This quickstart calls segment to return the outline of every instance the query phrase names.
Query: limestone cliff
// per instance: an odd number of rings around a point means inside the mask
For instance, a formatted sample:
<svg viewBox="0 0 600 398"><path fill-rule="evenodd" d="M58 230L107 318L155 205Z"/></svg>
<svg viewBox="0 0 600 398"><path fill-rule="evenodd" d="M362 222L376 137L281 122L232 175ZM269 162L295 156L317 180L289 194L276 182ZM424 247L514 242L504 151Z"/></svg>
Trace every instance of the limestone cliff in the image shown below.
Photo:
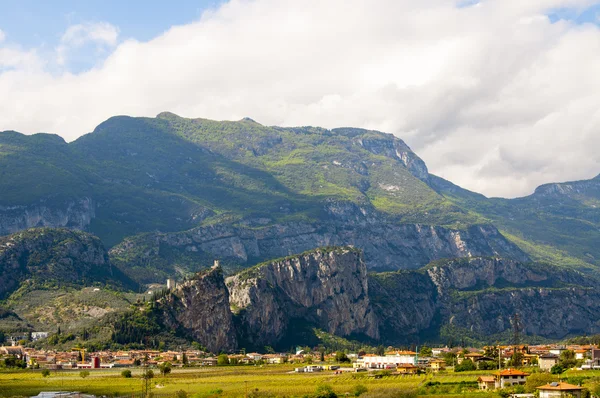
<svg viewBox="0 0 600 398"><path fill-rule="evenodd" d="M242 265L252 265L260 261L287 256L321 247L351 245L364 251L364 262L369 270L380 271L419 268L437 259L446 258L482 256L499 256L528 261L527 256L517 247L505 239L494 226L478 225L462 230L416 224L397 224L389 223L352 204L332 202L328 204L327 211L336 217L338 221L316 223L294 222L264 226L253 226L218 224L196 228L186 232L149 234L129 238L110 250L114 258L126 258L130 266L142 267L149 263L165 263L177 253L193 253L197 255L202 253Z"/></svg>
<svg viewBox="0 0 600 398"><path fill-rule="evenodd" d="M233 351L237 346L236 334L229 302L229 294L225 284L222 269L218 266L197 274L191 279L183 283L164 299L163 306L166 324L174 329L178 329L185 335L190 336L202 344L210 351L217 353L221 351Z"/></svg>
<svg viewBox="0 0 600 398"><path fill-rule="evenodd" d="M58 204L48 204L43 201L38 204L25 206L18 205L12 206L0 206L0 235L8 235L26 229L36 227L50 227L54 228L65 227L77 230L85 230L95 216L95 205L92 199L88 197L84 197L79 199L75 199Z"/></svg>
<svg viewBox="0 0 600 398"><path fill-rule="evenodd" d="M511 318L516 312L521 315L524 333L551 338L563 338L569 334L591 334L600 332L600 292L597 287L597 280L581 273L540 264L527 264L500 258L466 258L438 261L419 271L404 271L371 275L369 281L370 299L379 322L382 338L390 340L409 340L417 338L439 338L442 327L450 325L464 334L482 340L490 339L512 329Z"/></svg>
<svg viewBox="0 0 600 398"><path fill-rule="evenodd" d="M227 283L230 293L232 306L239 316L244 339L256 346L275 344L288 332L294 320L300 319L326 331L340 336L361 335L375 339L379 337L374 315L369 304L366 268L359 250L347 248L319 249L300 255L271 262L257 266L227 279Z"/></svg>

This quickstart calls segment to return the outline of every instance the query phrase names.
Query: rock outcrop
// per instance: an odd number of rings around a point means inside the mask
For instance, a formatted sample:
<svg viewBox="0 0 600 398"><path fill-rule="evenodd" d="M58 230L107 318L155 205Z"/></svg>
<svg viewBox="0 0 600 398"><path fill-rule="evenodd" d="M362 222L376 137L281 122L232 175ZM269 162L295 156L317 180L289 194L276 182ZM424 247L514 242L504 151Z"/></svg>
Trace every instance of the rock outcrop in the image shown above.
<svg viewBox="0 0 600 398"><path fill-rule="evenodd" d="M30 228L41 227L59 228L64 227L77 230L85 230L95 216L95 205L92 199L88 197L72 200L59 204L48 204L43 202L35 205L23 206L0 206L0 235L6 235Z"/></svg>
<svg viewBox="0 0 600 398"><path fill-rule="evenodd" d="M288 332L294 320L301 320L333 334L341 336L361 335L374 339L378 338L377 324L369 303L366 268L359 250L347 248L319 249L300 255L263 264L242 272L226 280L230 293L232 307L238 313L244 338L257 347L276 343Z"/></svg>
<svg viewBox="0 0 600 398"><path fill-rule="evenodd" d="M218 265L209 270L198 273L191 279L178 286L172 293L165 298L163 307L165 316L165 323L174 329L178 329L188 336L192 337L203 345L211 352L230 351L234 350L237 346L236 334L229 302L229 294L224 281L222 270Z"/></svg>
<svg viewBox="0 0 600 398"><path fill-rule="evenodd" d="M449 325L480 340L485 340L511 329L511 319L516 313L520 314L524 333L551 338L563 338L569 334L591 334L600 332L600 291L597 287L597 280L577 272L540 264L525 264L512 260L497 258L467 258L438 261L419 271L404 271L371 275L369 279L370 299L379 322L381 336L387 340L409 340L425 336L439 339L441 327Z"/></svg>
<svg viewBox="0 0 600 398"><path fill-rule="evenodd" d="M129 238L111 250L111 256L126 258L131 265L140 266L150 263L164 263L167 256L173 257L173 252L188 253L203 253L243 265L252 265L260 261L287 256L321 247L351 245L364 251L364 262L369 270L379 271L420 268L434 260L445 258L487 256L501 256L528 262L528 257L517 247L505 239L494 226L478 225L462 230L416 224L395 224L381 222L363 216L359 209L349 210L340 205L330 204L328 209L347 221L317 223L297 222L264 226L235 226L228 224L217 224L178 233L159 233ZM351 221L349 213L354 217L363 219Z"/></svg>

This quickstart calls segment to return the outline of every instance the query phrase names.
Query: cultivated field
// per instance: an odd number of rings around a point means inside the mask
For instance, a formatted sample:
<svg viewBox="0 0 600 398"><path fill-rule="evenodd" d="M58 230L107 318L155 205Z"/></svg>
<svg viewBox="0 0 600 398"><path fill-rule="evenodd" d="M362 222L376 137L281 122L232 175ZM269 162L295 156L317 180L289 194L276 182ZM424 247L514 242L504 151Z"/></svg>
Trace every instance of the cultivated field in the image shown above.
<svg viewBox="0 0 600 398"><path fill-rule="evenodd" d="M369 393L399 390L413 390L422 395L442 396L446 398L467 396L485 398L498 395L477 391L473 384L478 375L491 373L484 371L456 373L449 372L436 375L404 376L387 376L376 378L365 373L345 373L336 375L331 371L297 374L293 373L293 365L270 365L262 367L244 366L175 369L164 378L154 369L155 376L151 381L152 393L157 396L174 396L179 391L184 391L189 397L244 397L247 391L249 396L261 396L300 397L314 393L318 386L328 384L340 396L351 395L357 385L365 386ZM5 397L37 395L40 391L75 391L97 395L116 396L139 396L143 390L142 369L132 369L133 378L125 378L121 376L122 369L90 371L90 375L85 378L80 377L79 371L64 371L52 372L50 376L44 378L40 371L29 370L0 372L0 396ZM600 377L600 371L585 372L585 377ZM438 382L442 384L427 388L428 382Z"/></svg>

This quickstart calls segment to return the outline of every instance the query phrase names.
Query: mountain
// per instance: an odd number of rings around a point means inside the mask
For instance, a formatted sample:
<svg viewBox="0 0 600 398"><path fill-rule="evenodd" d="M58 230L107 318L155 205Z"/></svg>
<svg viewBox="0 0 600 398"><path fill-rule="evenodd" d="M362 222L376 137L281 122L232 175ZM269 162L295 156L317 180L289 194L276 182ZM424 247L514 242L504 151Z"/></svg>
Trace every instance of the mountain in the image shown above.
<svg viewBox="0 0 600 398"><path fill-rule="evenodd" d="M523 249L533 258L538 260L595 272L600 264L600 248L597 244L600 238L600 176L590 180L548 184L538 187L532 195L515 199L488 198L468 191L438 177L431 176L430 180L433 188L449 200L453 201L458 206L468 208L487 218L494 225L503 231L504 235Z"/></svg>
<svg viewBox="0 0 600 398"><path fill-rule="evenodd" d="M578 272L542 264L520 262L501 258L479 257L437 261L417 270L367 274L361 251L350 247L328 247L263 263L226 278L219 266L200 272L160 298L158 307L169 330L175 330L182 337L192 338L214 352L234 349L239 346L249 349L260 349L266 345L285 348L295 344L315 344L318 330L335 335L376 343L405 344L412 342L434 341L450 343L493 343L498 340L505 341L512 332L515 313L519 315L525 340L561 339L574 334L592 334L600 332L600 291L597 280Z"/></svg>
<svg viewBox="0 0 600 398"><path fill-rule="evenodd" d="M0 237L0 298L5 298L18 289L25 283L29 286L53 286L70 285L83 286L95 283L110 284L116 286L135 287L136 285L117 268L111 266L106 249L98 238L88 233L63 229L40 228L23 231L4 237Z"/></svg>
<svg viewBox="0 0 600 398"><path fill-rule="evenodd" d="M330 333L374 341L413 341L429 337L439 340L462 336L482 340L507 334L509 318L517 312L531 321L526 333L547 338L597 332L597 287L600 228L600 179L543 185L528 197L513 199L486 198L429 173L424 162L399 138L380 132L354 128L266 127L248 118L235 122L183 118L168 112L153 118L112 117L71 144L52 134L23 135L12 131L0 132L0 251L0 296L6 299L5 319L32 328L67 322L75 328L84 326L60 309L71 299L70 313L96 315L121 343L137 343L167 325L179 335L230 349L240 345L288 344L291 330L308 339L314 328ZM185 281L177 292L152 301L161 305L146 308L143 296L135 296L139 284L163 283L167 277ZM88 287L98 285L109 286L92 300ZM216 343L207 340L219 326L226 331ZM56 318L43 312L44 299L56 310ZM303 281L298 290L291 289L291 274ZM146 328L134 333L129 322L133 319ZM223 266L217 271L206 268L217 258ZM144 311L124 313L134 302ZM217 308L197 300L210 296ZM261 318L264 313L273 314L271 325ZM130 290L119 298L118 289ZM327 251L330 246L347 248Z"/></svg>

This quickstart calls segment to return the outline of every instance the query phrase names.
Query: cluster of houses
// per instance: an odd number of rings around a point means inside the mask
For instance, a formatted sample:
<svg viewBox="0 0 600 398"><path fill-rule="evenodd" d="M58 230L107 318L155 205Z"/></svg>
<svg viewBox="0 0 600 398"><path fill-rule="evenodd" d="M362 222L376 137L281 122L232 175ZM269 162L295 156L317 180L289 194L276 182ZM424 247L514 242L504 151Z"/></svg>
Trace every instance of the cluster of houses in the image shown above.
<svg viewBox="0 0 600 398"><path fill-rule="evenodd" d="M566 350L573 350L576 359L583 361L582 369L600 369L600 350L593 346L525 346L517 347L509 346L493 347L501 353L493 358L484 355L491 350L453 348L433 348L431 356L423 356L414 351L398 350L389 350L382 355L372 354L347 354L355 371L385 369L390 369L398 374L411 375L425 371L436 372L442 371L449 365L459 365L467 359L478 365L482 362L496 362L501 372L514 372L506 375L507 379L501 374L482 378L480 385L481 389L502 388L506 382L524 382L523 375L517 374L519 370L505 369L515 350L521 350L523 365L533 365L547 371L559 362L560 354ZM218 358L200 350L178 351L140 350L118 351L101 351L87 354L84 350L75 350L64 352L49 350L40 350L18 346L2 346L0 350L0 356L13 356L23 360L30 366L58 369L129 367L143 364L151 366L169 362L174 366L182 366L186 364L198 366L216 366L219 362ZM228 362L234 364L280 364L285 362L304 363L320 359L321 353L306 353L300 350L293 354L281 354L241 353L228 355ZM323 356L326 362L335 362L335 352ZM307 372L319 371L318 365L302 368ZM454 358L452 364L446 362L448 357ZM449 352L457 355L448 356Z"/></svg>
<svg viewBox="0 0 600 398"><path fill-rule="evenodd" d="M28 367L36 367L52 369L95 369L119 367L130 367L142 365L155 366L168 362L175 366L182 366L186 364L198 366L217 366L218 358L199 350L175 351L141 350L117 351L103 351L88 353L81 349L76 349L64 352L52 350L40 350L18 346L0 346L0 359L9 356L24 360ZM230 363L249 364L258 363L279 364L292 360L303 360L303 355L287 356L283 354L271 354L250 353L246 354L237 354L227 355Z"/></svg>

